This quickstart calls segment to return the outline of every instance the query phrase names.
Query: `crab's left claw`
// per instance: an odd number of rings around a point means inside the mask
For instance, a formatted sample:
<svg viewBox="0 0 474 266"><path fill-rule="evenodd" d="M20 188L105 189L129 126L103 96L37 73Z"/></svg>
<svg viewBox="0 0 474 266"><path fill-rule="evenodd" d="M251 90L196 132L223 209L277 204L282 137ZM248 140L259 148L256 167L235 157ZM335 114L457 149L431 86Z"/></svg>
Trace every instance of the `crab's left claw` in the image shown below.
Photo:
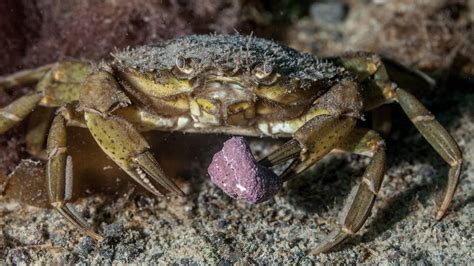
<svg viewBox="0 0 474 266"><path fill-rule="evenodd" d="M180 196L185 196L184 192L174 183L167 177L152 154L148 151L147 151L135 157L134 159L139 166L144 170L146 174L153 178L153 180L160 184L164 188L173 193Z"/></svg>
<svg viewBox="0 0 474 266"><path fill-rule="evenodd" d="M168 192L171 192L177 195L183 196L185 195L179 187L167 177L149 150L150 148L147 142L135 128L130 123L123 119L112 115L106 118L99 114L85 111L85 117L87 126L98 144L105 153L119 166L125 171L138 183L154 195L158 196L162 196L163 194L156 185L160 186Z"/></svg>
<svg viewBox="0 0 474 266"><path fill-rule="evenodd" d="M129 174L134 180L151 193L157 196L163 196L158 184L164 192L171 192L175 194L183 196L184 194L165 174L151 153L149 144L132 124L126 120L114 114L114 110L122 108L130 104L130 100L120 89L120 87L114 76L105 71L100 71L87 77L81 89L80 104L84 111L84 116L87 126L95 140L104 152L121 168Z"/></svg>

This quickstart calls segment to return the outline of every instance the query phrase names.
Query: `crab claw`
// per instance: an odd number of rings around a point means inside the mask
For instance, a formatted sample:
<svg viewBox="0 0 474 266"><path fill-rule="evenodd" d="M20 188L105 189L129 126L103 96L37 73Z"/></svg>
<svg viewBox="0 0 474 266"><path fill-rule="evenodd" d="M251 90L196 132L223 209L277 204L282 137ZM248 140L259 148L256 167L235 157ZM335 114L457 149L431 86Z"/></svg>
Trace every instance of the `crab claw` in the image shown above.
<svg viewBox="0 0 474 266"><path fill-rule="evenodd" d="M139 165L142 170L156 182L164 188L169 191L177 195L181 196L185 196L185 193L173 182L167 177L152 154L148 150L135 158L135 162Z"/></svg>
<svg viewBox="0 0 474 266"><path fill-rule="evenodd" d="M166 176L161 168L149 150L150 148L147 142L133 126L133 125L121 118L113 116L105 117L99 114L92 112L85 112L86 123L94 138L104 152L121 168L125 171L138 183L144 188L156 196L163 196L163 193L158 189L157 185L159 185L164 189L177 195L184 196L184 192Z"/></svg>

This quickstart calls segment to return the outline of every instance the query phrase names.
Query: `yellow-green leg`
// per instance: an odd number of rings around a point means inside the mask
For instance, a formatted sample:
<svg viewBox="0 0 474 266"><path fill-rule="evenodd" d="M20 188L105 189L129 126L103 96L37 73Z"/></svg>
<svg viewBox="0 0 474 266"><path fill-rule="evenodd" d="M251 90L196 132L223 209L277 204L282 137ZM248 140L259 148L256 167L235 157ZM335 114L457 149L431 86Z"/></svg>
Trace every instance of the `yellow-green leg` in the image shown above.
<svg viewBox="0 0 474 266"><path fill-rule="evenodd" d="M71 102L78 101L81 83L90 72L92 67L89 64L81 62L64 62L45 66L36 69L26 70L2 77L0 77L0 88L11 88L17 86L26 86L38 82L35 91L19 98L8 105L0 109L0 134L2 134L23 120L39 105L47 107L59 107ZM35 137L35 141L39 141L40 137ZM45 131L43 126L43 133Z"/></svg>
<svg viewBox="0 0 474 266"><path fill-rule="evenodd" d="M296 132L293 139L260 161L263 166L271 167L295 157L295 160L281 176L282 180L286 181L291 177L299 174L317 162L333 149L338 149L366 156L373 157L363 176L357 192L351 203L345 208L348 210L343 219L339 230L332 234L311 252L315 254L330 251L356 233L363 225L370 213L383 179L385 168L385 144L381 137L373 130L354 128L356 119L349 117L336 117L328 115L322 115L312 119Z"/></svg>
<svg viewBox="0 0 474 266"><path fill-rule="evenodd" d="M54 64L50 64L33 69L28 69L20 71L10 75L0 77L0 89L7 89L12 88L18 86L25 86L32 85L36 83L52 68Z"/></svg>
<svg viewBox="0 0 474 266"><path fill-rule="evenodd" d="M351 132L351 134L340 143L337 148L349 152L366 156L372 157L371 161L363 174L361 182L353 199L347 205L344 209L347 210L342 218L339 230L332 233L318 246L310 252L316 254L329 252L354 235L363 225L370 214L377 195L383 180L385 169L385 144L381 137L373 130L363 129L357 128Z"/></svg>
<svg viewBox="0 0 474 266"><path fill-rule="evenodd" d="M462 164L462 154L457 144L450 134L447 131L423 105L420 101L419 101L411 94L404 89L398 88L396 91L396 98L404 111L419 131L430 144L444 160L451 166L448 175L448 185L443 199L441 204L438 208L436 215L436 219L441 220L446 212L450 204L455 193L459 178Z"/></svg>
<svg viewBox="0 0 474 266"><path fill-rule="evenodd" d="M35 109L43 97L43 93L38 91L38 90L21 97L8 105L0 109L0 134L4 133L23 120ZM0 77L0 89L7 89L19 86L28 86L36 83L44 77L47 72L51 69L53 65L46 65L38 68L20 71L9 75Z"/></svg>
<svg viewBox="0 0 474 266"><path fill-rule="evenodd" d="M100 235L94 232L83 218L75 209L71 203L73 184L73 171L72 158L67 155L67 143L66 128L64 119L60 114L54 118L48 137L47 144L47 155L48 157L46 171L47 179L48 197L51 205L64 217L76 227L80 229L85 234L97 240L103 239Z"/></svg>
<svg viewBox="0 0 474 266"><path fill-rule="evenodd" d="M35 109L42 97L41 93L34 92L27 95L23 96L6 106L0 109L0 134L4 133L22 121Z"/></svg>
<svg viewBox="0 0 474 266"><path fill-rule="evenodd" d="M449 133L422 104L419 100L406 90L399 87L391 81L387 70L381 59L375 55L368 55L362 56L356 54L344 57L338 61L352 71L358 74L361 83L364 87L362 91L365 109L370 111L383 104L398 101L404 111L422 135L445 161L451 166L448 175L448 185L443 199L436 213L436 219L440 220L445 214L451 202L455 192L459 178L462 164L462 154L456 142ZM418 71L408 71L405 75L399 71L396 79L404 83L411 84L415 83L427 87L433 86L433 81L425 74ZM407 76L409 77L410 83L403 79ZM370 75L371 79L367 79Z"/></svg>

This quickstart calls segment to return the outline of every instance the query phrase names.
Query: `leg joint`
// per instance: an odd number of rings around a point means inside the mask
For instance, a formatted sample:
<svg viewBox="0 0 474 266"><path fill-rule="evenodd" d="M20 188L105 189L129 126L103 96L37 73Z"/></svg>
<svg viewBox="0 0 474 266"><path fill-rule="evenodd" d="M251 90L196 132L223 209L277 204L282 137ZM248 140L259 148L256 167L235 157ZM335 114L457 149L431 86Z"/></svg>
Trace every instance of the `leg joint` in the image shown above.
<svg viewBox="0 0 474 266"><path fill-rule="evenodd" d="M378 151L380 148L384 148L385 146L385 141L383 139L379 138L369 141L368 146L369 146L371 151L374 152Z"/></svg>
<svg viewBox="0 0 474 266"><path fill-rule="evenodd" d="M435 119L435 116L429 113L428 114L418 115L414 117L411 118L411 120L413 123L422 122L431 121Z"/></svg>
<svg viewBox="0 0 474 266"><path fill-rule="evenodd" d="M67 152L67 147L56 147L52 149L48 154L48 160L52 158L57 155L64 154L68 153Z"/></svg>
<svg viewBox="0 0 474 266"><path fill-rule="evenodd" d="M50 204L52 207L57 209L62 207L64 206L64 202L60 201L56 201L54 202L50 202Z"/></svg>
<svg viewBox="0 0 474 266"><path fill-rule="evenodd" d="M342 226L341 230L345 233L351 236L355 234L355 232L354 232L345 225L343 226Z"/></svg>
<svg viewBox="0 0 474 266"><path fill-rule="evenodd" d="M462 158L455 158L454 160L449 163L451 167L453 167L458 166L462 164L463 160Z"/></svg>

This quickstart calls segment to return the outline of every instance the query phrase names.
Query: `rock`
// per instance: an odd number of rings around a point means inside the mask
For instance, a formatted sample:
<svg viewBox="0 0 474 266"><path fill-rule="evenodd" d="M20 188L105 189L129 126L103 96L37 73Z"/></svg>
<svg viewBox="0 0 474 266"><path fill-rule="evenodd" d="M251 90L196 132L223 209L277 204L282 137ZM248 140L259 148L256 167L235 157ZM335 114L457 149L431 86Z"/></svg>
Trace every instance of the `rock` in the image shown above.
<svg viewBox="0 0 474 266"><path fill-rule="evenodd" d="M211 178L212 182L222 189L229 196L236 199L243 199L250 203L257 203L265 201L274 196L280 190L282 182L279 177L271 170L258 164L250 150L247 143L243 137L233 137L225 142L223 149L214 155L212 162L208 168L208 172Z"/></svg>

